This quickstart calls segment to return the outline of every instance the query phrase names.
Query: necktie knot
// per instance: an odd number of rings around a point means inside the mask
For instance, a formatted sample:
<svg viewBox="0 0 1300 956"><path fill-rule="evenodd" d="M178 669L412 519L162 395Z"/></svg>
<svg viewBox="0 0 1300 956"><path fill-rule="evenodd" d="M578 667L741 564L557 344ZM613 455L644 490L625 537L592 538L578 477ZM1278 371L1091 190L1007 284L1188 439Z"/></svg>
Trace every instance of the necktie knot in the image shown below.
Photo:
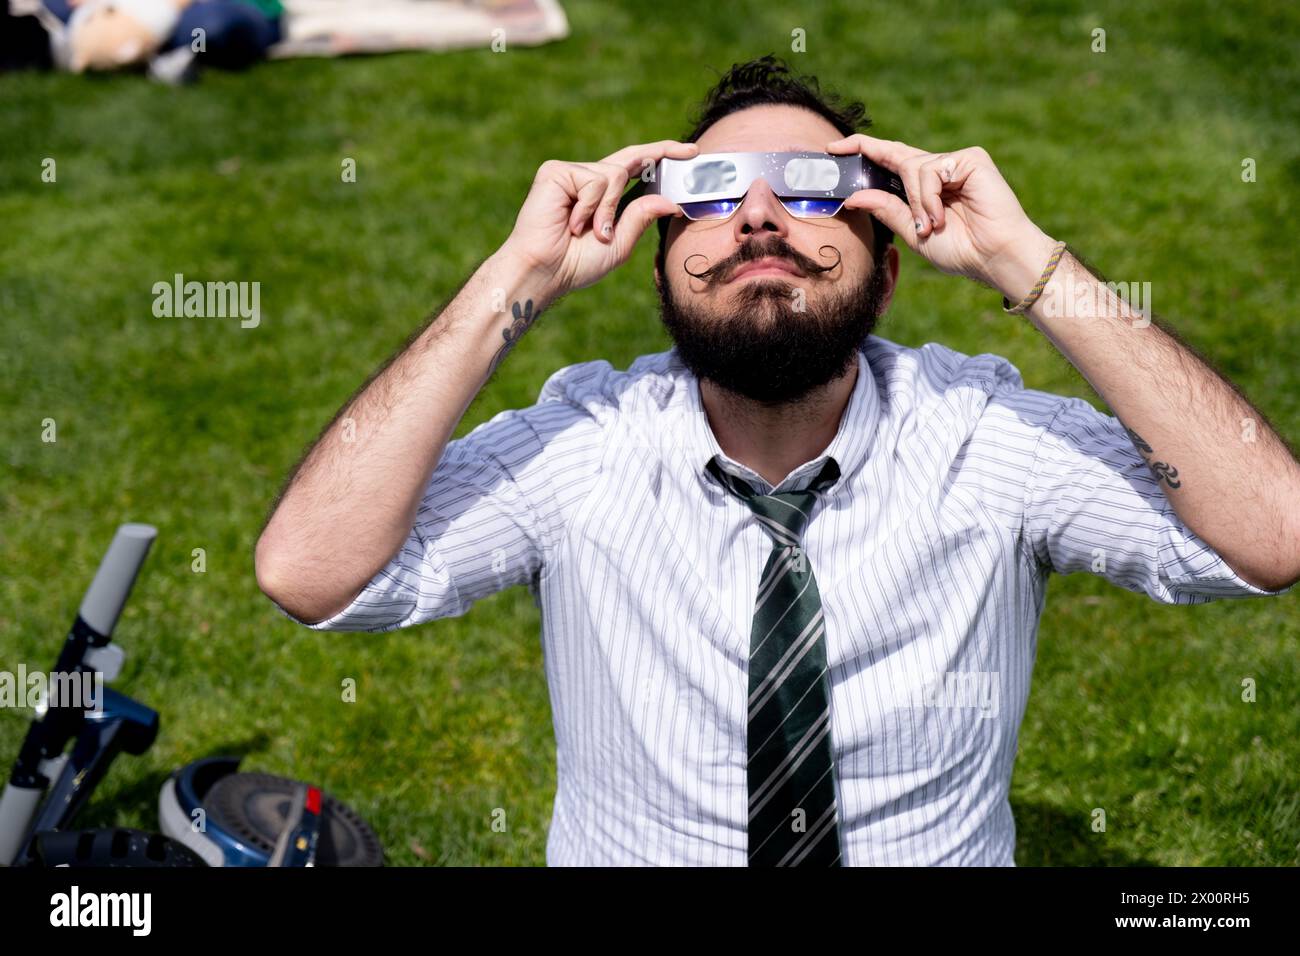
<svg viewBox="0 0 1300 956"><path fill-rule="evenodd" d="M707 465L707 469L731 494L745 502L759 519L761 525L777 545L798 545L808 522L813 506L819 493L838 479L840 472L834 458L828 458L815 480L805 490L758 494L748 482L723 470L719 465L715 456Z"/></svg>

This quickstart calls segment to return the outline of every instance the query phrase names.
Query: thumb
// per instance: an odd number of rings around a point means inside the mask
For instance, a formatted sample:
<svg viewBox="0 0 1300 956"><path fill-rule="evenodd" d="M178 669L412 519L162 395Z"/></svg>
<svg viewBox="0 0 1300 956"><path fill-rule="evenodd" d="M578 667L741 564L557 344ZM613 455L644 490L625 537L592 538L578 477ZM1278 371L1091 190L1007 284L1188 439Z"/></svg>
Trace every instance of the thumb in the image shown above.
<svg viewBox="0 0 1300 956"><path fill-rule="evenodd" d="M899 236L910 246L914 246L916 235L916 226L910 207L895 195L881 189L865 189L853 193L845 200L844 209L864 209Z"/></svg>
<svg viewBox="0 0 1300 956"><path fill-rule="evenodd" d="M679 206L665 197L655 194L642 196L629 203L615 225L615 241L621 254L629 254L641 235L653 221L663 216L673 216L680 213Z"/></svg>

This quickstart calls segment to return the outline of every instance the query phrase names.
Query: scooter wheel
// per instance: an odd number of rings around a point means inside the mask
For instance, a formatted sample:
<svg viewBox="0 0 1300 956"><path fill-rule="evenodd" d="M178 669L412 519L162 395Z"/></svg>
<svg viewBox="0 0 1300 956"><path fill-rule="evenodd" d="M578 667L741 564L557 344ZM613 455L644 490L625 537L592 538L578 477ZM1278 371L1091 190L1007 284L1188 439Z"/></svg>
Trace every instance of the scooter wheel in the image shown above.
<svg viewBox="0 0 1300 956"><path fill-rule="evenodd" d="M202 798L209 819L254 847L270 855L274 850L276 840L286 825L297 781L264 773L247 772L230 774L217 780ZM322 822L315 861L318 866L383 866L383 850L373 829L349 807L326 794L322 794Z"/></svg>

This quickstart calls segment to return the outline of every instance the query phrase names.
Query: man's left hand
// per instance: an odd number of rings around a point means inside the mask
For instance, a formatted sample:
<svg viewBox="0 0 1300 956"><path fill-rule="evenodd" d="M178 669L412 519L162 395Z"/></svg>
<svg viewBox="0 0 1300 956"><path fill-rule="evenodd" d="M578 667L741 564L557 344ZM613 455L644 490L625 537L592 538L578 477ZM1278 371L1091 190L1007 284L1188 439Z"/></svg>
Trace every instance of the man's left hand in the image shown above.
<svg viewBox="0 0 1300 956"><path fill-rule="evenodd" d="M999 290L1014 303L1030 291L1051 254L1055 242L1031 221L985 149L977 146L936 154L899 142L855 134L828 144L827 151L833 154L859 153L899 175L910 202L879 189L860 190L848 197L843 208L867 210L942 272L969 277Z"/></svg>

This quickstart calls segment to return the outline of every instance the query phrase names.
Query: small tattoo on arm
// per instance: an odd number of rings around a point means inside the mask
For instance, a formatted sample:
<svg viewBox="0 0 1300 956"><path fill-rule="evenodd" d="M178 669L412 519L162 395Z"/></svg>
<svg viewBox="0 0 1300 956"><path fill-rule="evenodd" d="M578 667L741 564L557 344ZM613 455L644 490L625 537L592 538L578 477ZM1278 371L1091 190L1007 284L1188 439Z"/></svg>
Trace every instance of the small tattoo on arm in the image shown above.
<svg viewBox="0 0 1300 956"><path fill-rule="evenodd" d="M1148 460L1148 464L1156 476L1157 484L1163 479L1171 489L1180 487L1181 483L1178 479L1178 470L1168 463L1157 461ZM1154 452L1151 446L1132 429L1125 427L1126 432L1138 450L1145 456L1153 456Z"/></svg>
<svg viewBox="0 0 1300 956"><path fill-rule="evenodd" d="M489 368L489 376L493 373L501 362L540 314L540 310L534 311L533 300L529 299L522 306L517 300L512 307L513 320L509 326L502 330L503 344L494 356Z"/></svg>
<svg viewBox="0 0 1300 956"><path fill-rule="evenodd" d="M1178 472L1176 468L1164 462L1151 462L1151 468L1156 473L1157 483L1162 477L1170 488L1177 488L1181 486L1181 482L1177 478Z"/></svg>
<svg viewBox="0 0 1300 956"><path fill-rule="evenodd" d="M1154 454L1151 446L1134 431L1126 427L1126 432L1139 451L1146 455Z"/></svg>

